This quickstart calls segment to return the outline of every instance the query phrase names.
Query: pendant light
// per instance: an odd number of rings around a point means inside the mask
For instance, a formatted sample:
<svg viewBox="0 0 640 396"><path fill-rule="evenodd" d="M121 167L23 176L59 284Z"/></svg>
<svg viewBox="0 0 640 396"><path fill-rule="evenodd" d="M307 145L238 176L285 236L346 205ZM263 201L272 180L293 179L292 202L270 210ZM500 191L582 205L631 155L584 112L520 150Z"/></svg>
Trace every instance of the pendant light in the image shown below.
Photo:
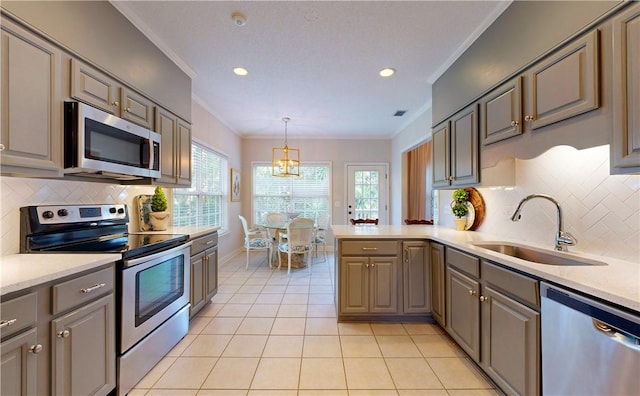
<svg viewBox="0 0 640 396"><path fill-rule="evenodd" d="M298 149L289 148L287 144L287 125L290 120L289 116L282 119L285 124L285 134L284 147L276 147L272 149L272 175L278 177L285 177L300 176L300 150Z"/></svg>

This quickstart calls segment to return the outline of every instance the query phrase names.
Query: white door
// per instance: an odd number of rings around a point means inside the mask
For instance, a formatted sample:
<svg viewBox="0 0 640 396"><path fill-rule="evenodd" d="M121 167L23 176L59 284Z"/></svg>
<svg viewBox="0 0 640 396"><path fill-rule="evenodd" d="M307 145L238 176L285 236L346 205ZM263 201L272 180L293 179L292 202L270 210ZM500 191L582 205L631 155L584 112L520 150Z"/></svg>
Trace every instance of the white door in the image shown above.
<svg viewBox="0 0 640 396"><path fill-rule="evenodd" d="M350 224L350 219L379 219L379 224L388 224L388 168L386 164L380 165L347 165L347 224Z"/></svg>

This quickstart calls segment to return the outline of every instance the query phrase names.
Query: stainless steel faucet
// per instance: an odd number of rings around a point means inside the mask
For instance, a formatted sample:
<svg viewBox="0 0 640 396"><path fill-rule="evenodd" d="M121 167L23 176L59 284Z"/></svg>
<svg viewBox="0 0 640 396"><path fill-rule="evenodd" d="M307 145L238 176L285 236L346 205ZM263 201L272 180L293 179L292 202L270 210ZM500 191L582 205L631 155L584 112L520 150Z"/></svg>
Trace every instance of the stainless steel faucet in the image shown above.
<svg viewBox="0 0 640 396"><path fill-rule="evenodd" d="M555 249L559 251L568 251L567 246L572 246L577 244L577 240L569 233L562 230L563 228L562 212L559 204L552 196L541 194L532 194L522 199L513 215L512 214L511 220L515 222L519 221L521 217L520 213L525 203L534 198L542 198L550 201L554 203L557 209L557 219L558 229L555 238Z"/></svg>

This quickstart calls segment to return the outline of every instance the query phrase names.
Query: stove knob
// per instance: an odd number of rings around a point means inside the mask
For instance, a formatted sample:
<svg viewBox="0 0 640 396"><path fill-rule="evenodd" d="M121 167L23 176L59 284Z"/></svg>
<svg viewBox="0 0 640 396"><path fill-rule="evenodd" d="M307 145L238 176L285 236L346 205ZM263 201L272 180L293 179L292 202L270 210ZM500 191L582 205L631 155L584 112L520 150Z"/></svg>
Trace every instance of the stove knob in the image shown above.
<svg viewBox="0 0 640 396"><path fill-rule="evenodd" d="M119 208L118 211L119 214L123 214L125 212L123 208Z"/></svg>
<svg viewBox="0 0 640 396"><path fill-rule="evenodd" d="M63 217L67 216L68 214L68 210L64 209L59 209L57 212L58 216Z"/></svg>
<svg viewBox="0 0 640 396"><path fill-rule="evenodd" d="M45 211L42 213L42 217L46 219L52 219L54 217L54 213L51 211Z"/></svg>
<svg viewBox="0 0 640 396"><path fill-rule="evenodd" d="M109 207L109 211L111 214L115 214L116 213L116 209L115 207L111 207L110 209Z"/></svg>

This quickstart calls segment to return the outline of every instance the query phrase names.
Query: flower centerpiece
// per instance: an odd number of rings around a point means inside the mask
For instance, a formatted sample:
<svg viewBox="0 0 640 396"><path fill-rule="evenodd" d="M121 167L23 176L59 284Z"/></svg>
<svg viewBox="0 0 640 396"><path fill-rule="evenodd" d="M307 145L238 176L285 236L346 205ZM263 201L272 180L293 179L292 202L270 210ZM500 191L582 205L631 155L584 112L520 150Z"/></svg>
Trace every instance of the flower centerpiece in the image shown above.
<svg viewBox="0 0 640 396"><path fill-rule="evenodd" d="M456 219L455 218L456 229L460 231L464 231L467 221L466 215L467 217L469 210L467 203L469 196L469 192L464 189L456 189L452 195L453 200L451 204L452 212Z"/></svg>
<svg viewBox="0 0 640 396"><path fill-rule="evenodd" d="M165 196L164 192L160 186L157 186L154 191L151 201L151 212L149 212L149 221L154 231L160 231L167 230L170 218L170 214L167 210L168 205L166 196Z"/></svg>

